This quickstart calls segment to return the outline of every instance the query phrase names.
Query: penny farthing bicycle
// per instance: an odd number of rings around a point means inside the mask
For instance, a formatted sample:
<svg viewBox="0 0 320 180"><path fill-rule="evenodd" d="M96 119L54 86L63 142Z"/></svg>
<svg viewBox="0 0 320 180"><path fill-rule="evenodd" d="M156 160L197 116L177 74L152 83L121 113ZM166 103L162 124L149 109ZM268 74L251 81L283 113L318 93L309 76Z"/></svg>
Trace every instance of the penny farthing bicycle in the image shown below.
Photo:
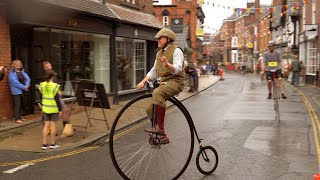
<svg viewBox="0 0 320 180"><path fill-rule="evenodd" d="M135 98L129 101L119 112L116 117L111 129L109 139L109 146L111 158L114 165L119 174L125 179L150 180L155 180L178 179L184 172L188 166L192 157L194 149L194 135L199 145L199 150L196 156L196 165L199 171L205 175L210 175L215 171L218 165L218 155L216 150L211 146L203 146L202 141L199 137L191 117L185 106L178 100L174 97L167 100L167 107L165 118L165 128L167 136L169 136L170 142L165 145L161 140L160 136L155 134L145 132L144 128L157 125L154 116L151 121L146 115L145 109L151 102L152 94L148 93ZM158 79L153 84L155 88L162 82Z"/></svg>

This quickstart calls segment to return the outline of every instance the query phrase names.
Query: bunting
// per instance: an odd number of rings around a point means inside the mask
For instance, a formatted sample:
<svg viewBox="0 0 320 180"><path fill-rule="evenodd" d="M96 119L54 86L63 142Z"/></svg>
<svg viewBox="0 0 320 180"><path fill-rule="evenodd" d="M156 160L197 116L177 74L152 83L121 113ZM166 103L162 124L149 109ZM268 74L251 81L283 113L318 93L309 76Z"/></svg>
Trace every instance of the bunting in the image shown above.
<svg viewBox="0 0 320 180"><path fill-rule="evenodd" d="M293 7L291 6L297 7L301 6L306 5L307 1L308 0L300 0L300 2L294 2L293 4L289 4L278 6L273 6L266 8L258 8L250 7L246 8L232 7L229 5L222 4L218 3L219 4L207 1L205 4L205 0L201 0L203 5L206 4L206 6L210 6L220 8L229 10L232 9L233 11L244 12L252 13L257 12L263 13L266 12L279 12L284 11L289 9L289 7Z"/></svg>

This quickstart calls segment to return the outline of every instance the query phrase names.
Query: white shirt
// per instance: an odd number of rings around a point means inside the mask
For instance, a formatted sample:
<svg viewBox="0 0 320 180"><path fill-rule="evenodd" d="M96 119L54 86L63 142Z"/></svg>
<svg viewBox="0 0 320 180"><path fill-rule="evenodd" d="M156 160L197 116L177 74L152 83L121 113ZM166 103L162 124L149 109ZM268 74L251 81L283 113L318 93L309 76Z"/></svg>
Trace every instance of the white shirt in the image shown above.
<svg viewBox="0 0 320 180"><path fill-rule="evenodd" d="M184 60L184 56L182 50L180 48L176 48L174 51L173 56L173 60L174 72L171 74L177 74L182 71L182 64ZM154 66L152 68L147 74L146 76L148 76L151 80L155 80L153 79L157 78L156 76L156 70L157 64L156 66L157 60L155 60ZM164 49L165 51L171 44ZM158 55L159 51L157 54Z"/></svg>

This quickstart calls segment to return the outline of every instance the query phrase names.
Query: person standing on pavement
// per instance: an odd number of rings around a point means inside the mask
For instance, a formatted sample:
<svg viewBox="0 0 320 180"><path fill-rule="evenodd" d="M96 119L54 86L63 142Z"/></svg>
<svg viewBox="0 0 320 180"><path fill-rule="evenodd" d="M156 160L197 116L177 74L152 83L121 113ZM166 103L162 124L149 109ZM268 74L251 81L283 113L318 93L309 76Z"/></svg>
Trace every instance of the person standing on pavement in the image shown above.
<svg viewBox="0 0 320 180"><path fill-rule="evenodd" d="M278 51L275 50L275 45L274 41L269 41L268 44L269 51L267 51L264 55L263 59L264 63L262 63L262 67L261 74L264 74L265 71L266 73L267 82L269 94L268 95L268 99L271 99L272 95L271 91L272 89L272 82L273 78L272 75L272 71L275 71L275 75L278 80L280 84L281 97L284 99L286 99L286 97L284 93L284 83L282 77L282 69L284 69L284 64L282 60L281 55Z"/></svg>
<svg viewBox="0 0 320 180"><path fill-rule="evenodd" d="M69 123L69 116L68 118L69 114L68 115L69 111L69 110L66 105L62 99L62 95L60 91L59 90L60 99L59 97L59 102L62 109L62 116L63 122L62 120L63 126L64 126ZM42 62L44 73L44 79L45 79L48 73L53 71L52 64L48 61L46 60ZM62 83L60 82L58 82L57 73L56 73L54 78L53 81L54 82L60 84Z"/></svg>
<svg viewBox="0 0 320 180"><path fill-rule="evenodd" d="M198 72L196 67L196 63L194 63L193 66L194 71L193 72L193 77L194 81L193 90L197 92L198 91L199 83L199 79Z"/></svg>
<svg viewBox="0 0 320 180"><path fill-rule="evenodd" d="M189 63L187 67L185 67L185 73L188 77L188 80L189 92L194 92L194 87L195 83L194 78L194 71L195 71L193 63Z"/></svg>
<svg viewBox="0 0 320 180"><path fill-rule="evenodd" d="M22 101L23 103L22 95L24 91L28 91L30 86L30 79L28 75L24 72L22 64L20 60L13 60L11 66L12 68L9 73L8 78L9 85L13 99L14 113L14 118L16 123L19 124L25 123L24 122L21 117L22 115Z"/></svg>
<svg viewBox="0 0 320 180"><path fill-rule="evenodd" d="M294 59L291 63L292 78L291 85L296 86L300 85L299 84L299 80L301 69L301 64L298 59Z"/></svg>
<svg viewBox="0 0 320 180"><path fill-rule="evenodd" d="M4 67L5 66L0 66L0 81L4 79L6 70Z"/></svg>
<svg viewBox="0 0 320 180"><path fill-rule="evenodd" d="M42 96L41 100L42 104L42 108L44 124L42 132L43 138L43 144L41 148L44 150L48 148L53 149L58 148L60 145L57 144L55 139L56 135L56 123L59 119L59 100L57 103L56 97L59 96L60 90L60 85L56 83L53 82L54 79L56 74L54 71L50 71L46 73L47 76L46 81L40 83L40 85L39 90ZM51 144L49 145L47 140L48 136L48 132L49 126L51 129L50 134L50 138Z"/></svg>
<svg viewBox="0 0 320 180"><path fill-rule="evenodd" d="M161 78L161 83L152 93L152 104L148 107L146 111L150 120L152 117L153 107L155 106L157 117L157 126L154 128L148 128L144 130L147 132L156 134L161 135L160 142L164 144L169 143L169 139L165 132L164 125L164 121L166 109L166 100L175 95L179 93L183 90L185 81L185 73L183 70L183 65L184 57L183 52L178 46L173 43L176 39L176 35L173 31L169 29L163 28L156 34L155 38L157 38L159 51L157 53L154 65L141 82L137 85L137 89L142 89L147 81L156 79L157 78Z"/></svg>

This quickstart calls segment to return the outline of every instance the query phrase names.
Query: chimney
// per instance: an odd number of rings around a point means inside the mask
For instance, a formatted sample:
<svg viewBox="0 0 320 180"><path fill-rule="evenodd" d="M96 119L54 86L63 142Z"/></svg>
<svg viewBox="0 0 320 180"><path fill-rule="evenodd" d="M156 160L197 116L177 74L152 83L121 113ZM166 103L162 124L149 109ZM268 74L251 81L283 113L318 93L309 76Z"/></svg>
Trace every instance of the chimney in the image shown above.
<svg viewBox="0 0 320 180"><path fill-rule="evenodd" d="M258 20L259 19L260 11L260 0L255 0L254 5L255 10L255 14L254 17L255 15L255 20Z"/></svg>

